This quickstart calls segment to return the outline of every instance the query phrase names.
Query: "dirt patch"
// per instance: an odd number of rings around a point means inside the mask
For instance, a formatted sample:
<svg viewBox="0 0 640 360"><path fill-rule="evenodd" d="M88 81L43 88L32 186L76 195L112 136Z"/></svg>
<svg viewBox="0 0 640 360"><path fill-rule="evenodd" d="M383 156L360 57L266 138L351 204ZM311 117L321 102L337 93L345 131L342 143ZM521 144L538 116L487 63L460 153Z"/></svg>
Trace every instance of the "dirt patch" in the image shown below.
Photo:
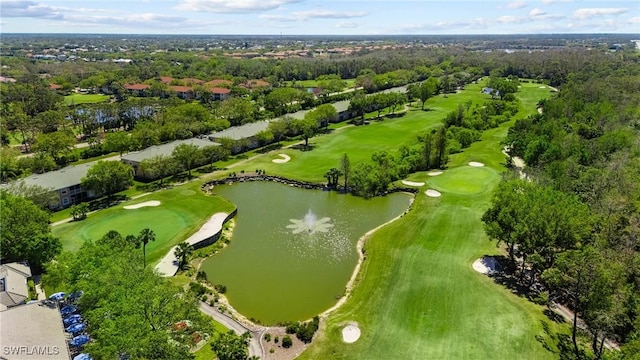
<svg viewBox="0 0 640 360"><path fill-rule="evenodd" d="M264 333L270 335L270 341L266 341L265 336L262 337L261 344L263 346L265 354L265 360L290 360L297 357L309 346L298 339L295 334L286 334L285 327L271 327ZM288 335L292 340L292 346L289 348L282 347L282 339ZM277 335L278 341L276 344L275 339Z"/></svg>
<svg viewBox="0 0 640 360"><path fill-rule="evenodd" d="M125 206L122 208L127 209L136 209L144 207L153 207L158 206L162 203L161 202L156 200L151 200L153 201L147 201L142 203L131 205Z"/></svg>
<svg viewBox="0 0 640 360"><path fill-rule="evenodd" d="M290 156L289 156L285 154L277 154L282 158L278 159L273 159L272 162L275 163L285 163L290 161L291 160Z"/></svg>

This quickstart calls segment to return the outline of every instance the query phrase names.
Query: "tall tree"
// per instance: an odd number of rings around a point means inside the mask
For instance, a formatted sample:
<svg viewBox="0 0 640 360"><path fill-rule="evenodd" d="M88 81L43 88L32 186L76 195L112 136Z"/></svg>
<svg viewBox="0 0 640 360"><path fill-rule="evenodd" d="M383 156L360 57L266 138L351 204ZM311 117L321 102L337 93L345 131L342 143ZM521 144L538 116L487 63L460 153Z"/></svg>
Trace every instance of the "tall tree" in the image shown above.
<svg viewBox="0 0 640 360"><path fill-rule="evenodd" d="M193 253L193 247L185 241L179 244L178 245L175 249L174 254L178 260L179 264L179 266L178 264L179 269L184 269L188 263L190 257Z"/></svg>
<svg viewBox="0 0 640 360"><path fill-rule="evenodd" d="M348 182L351 169L350 161L348 156L345 152L342 157L340 163L340 168L339 168L344 178L344 191L347 192L348 188Z"/></svg>
<svg viewBox="0 0 640 360"><path fill-rule="evenodd" d="M0 262L28 261L34 272L39 273L42 269L43 265L62 251L62 245L59 239L53 236L49 224L49 214L40 208L31 201L23 197L12 194L5 190L0 190L0 217L2 221L2 231L0 231Z"/></svg>
<svg viewBox="0 0 640 360"><path fill-rule="evenodd" d="M63 156L70 154L73 149L76 142L75 138L70 131L55 131L57 132L39 134L36 138L33 148L36 151L44 152L48 154L57 162L59 162Z"/></svg>
<svg viewBox="0 0 640 360"><path fill-rule="evenodd" d="M106 134L104 142L102 146L106 151L111 152L118 152L122 157L122 154L129 151L133 149L133 141L131 136L129 133L122 131L117 131Z"/></svg>
<svg viewBox="0 0 640 360"><path fill-rule="evenodd" d="M117 192L124 190L133 183L133 171L131 167L119 161L108 161L101 160L87 170L87 174L81 180L81 186L85 189L94 191L96 195L107 195L107 202L110 203L112 195Z"/></svg>
<svg viewBox="0 0 640 360"><path fill-rule="evenodd" d="M160 154L144 160L140 163L140 168L145 177L152 179L160 179L160 184L162 187L163 179L166 177L173 174L178 170L178 166L175 159L170 156Z"/></svg>
<svg viewBox="0 0 640 360"><path fill-rule="evenodd" d="M434 95L437 90L438 82L436 78L430 77L425 81L424 81L418 86L417 91L417 96L420 100L422 104L421 108L423 111L426 101Z"/></svg>
<svg viewBox="0 0 640 360"><path fill-rule="evenodd" d="M138 246L141 246L143 251L143 268L146 268L146 247L149 242L151 242L155 241L156 237L155 233L150 229L149 228L145 228L140 231L140 232L136 238L136 243L137 241Z"/></svg>
<svg viewBox="0 0 640 360"><path fill-rule="evenodd" d="M316 117L310 113L307 113L303 119L298 120L296 124L304 139L305 143L305 148L308 148L308 140L315 135L318 130L318 121Z"/></svg>
<svg viewBox="0 0 640 360"><path fill-rule="evenodd" d="M191 144L180 144L174 148L172 152L172 156L182 167L188 171L188 177L191 178L191 169L201 163L203 159L203 155L201 149L197 145Z"/></svg>
<svg viewBox="0 0 640 360"><path fill-rule="evenodd" d="M444 165L446 157L447 142L446 129L443 125L437 130L435 138L436 158L436 162L435 167L442 168Z"/></svg>

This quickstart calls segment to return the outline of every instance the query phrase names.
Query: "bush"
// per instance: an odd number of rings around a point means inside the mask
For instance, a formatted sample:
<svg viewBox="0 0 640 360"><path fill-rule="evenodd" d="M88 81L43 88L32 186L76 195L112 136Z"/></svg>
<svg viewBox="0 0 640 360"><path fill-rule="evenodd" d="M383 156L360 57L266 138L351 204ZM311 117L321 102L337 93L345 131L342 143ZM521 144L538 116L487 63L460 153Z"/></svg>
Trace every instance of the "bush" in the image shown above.
<svg viewBox="0 0 640 360"><path fill-rule="evenodd" d="M208 281L207 280L207 274L203 271L198 271L196 276L196 280Z"/></svg>
<svg viewBox="0 0 640 360"><path fill-rule="evenodd" d="M271 340L271 334L269 333L265 333L264 335L264 339L266 342L270 342Z"/></svg>
<svg viewBox="0 0 640 360"><path fill-rule="evenodd" d="M285 348L289 348L293 345L292 340L288 335L285 335L282 340L282 346Z"/></svg>
<svg viewBox="0 0 640 360"><path fill-rule="evenodd" d="M277 336L275 336L274 340L274 344L275 342L277 344L279 341L279 337Z"/></svg>
<svg viewBox="0 0 640 360"><path fill-rule="evenodd" d="M218 293L222 294L226 293L227 288L226 287L226 286L221 284L217 284L213 286Z"/></svg>
<svg viewBox="0 0 640 360"><path fill-rule="evenodd" d="M199 297L204 295L207 291L207 288L201 284L200 283L192 282L191 282L189 286L191 291Z"/></svg>
<svg viewBox="0 0 640 360"><path fill-rule="evenodd" d="M294 334L298 332L299 323L291 323L287 325L285 330L287 334Z"/></svg>

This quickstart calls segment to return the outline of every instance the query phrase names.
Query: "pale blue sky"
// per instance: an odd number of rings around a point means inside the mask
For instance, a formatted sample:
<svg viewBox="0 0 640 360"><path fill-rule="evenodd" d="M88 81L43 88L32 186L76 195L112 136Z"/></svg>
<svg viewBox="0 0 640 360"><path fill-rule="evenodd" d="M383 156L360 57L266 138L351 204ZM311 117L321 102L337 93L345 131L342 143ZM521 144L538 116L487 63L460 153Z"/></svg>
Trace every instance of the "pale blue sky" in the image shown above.
<svg viewBox="0 0 640 360"><path fill-rule="evenodd" d="M640 0L606 1L562 0L464 1L420 0L405 1L385 0L370 1L360 0L334 1L300 0L101 0L0 0L0 31L4 33L22 32L39 33L129 33L152 34L281 34L290 35L355 34L374 35L397 34L513 34L564 33L640 33Z"/></svg>

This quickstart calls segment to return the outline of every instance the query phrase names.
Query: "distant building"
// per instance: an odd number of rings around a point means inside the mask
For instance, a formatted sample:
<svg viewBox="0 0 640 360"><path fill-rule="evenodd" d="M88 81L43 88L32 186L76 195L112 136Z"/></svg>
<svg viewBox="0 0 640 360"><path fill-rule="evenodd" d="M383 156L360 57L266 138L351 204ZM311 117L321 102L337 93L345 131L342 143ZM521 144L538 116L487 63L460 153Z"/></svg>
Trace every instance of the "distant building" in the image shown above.
<svg viewBox="0 0 640 360"><path fill-rule="evenodd" d="M255 135L262 131L267 130L269 125L269 121L257 121L259 122L250 123L239 126L231 127L224 130L212 133L209 135L209 139L213 141L219 142L223 139L229 139L237 141L240 140L246 140L246 146L250 149L257 147L259 143L255 137ZM237 153L242 150L239 148L231 151L233 153Z"/></svg>
<svg viewBox="0 0 640 360"><path fill-rule="evenodd" d="M178 140L164 144L152 146L142 150L128 153L121 157L121 162L129 165L134 169L134 174L137 178L150 179L150 177L139 167L142 161L159 155L168 156L170 157L175 147L182 144L190 144L195 145L201 148L208 146L219 146L220 144L212 141L196 138L190 138L192 139Z"/></svg>
<svg viewBox="0 0 640 360"><path fill-rule="evenodd" d="M176 93L178 97L184 100L191 100L195 98L195 94L192 88L187 86L169 86L170 91L172 91Z"/></svg>
<svg viewBox="0 0 640 360"><path fill-rule="evenodd" d="M4 310L11 307L24 304L27 298L29 297L27 280L31 277L31 269L26 263L15 263L0 264L0 311Z"/></svg>
<svg viewBox="0 0 640 360"><path fill-rule="evenodd" d="M20 180L25 182L26 185L36 185L45 188L49 188L58 195L59 201L57 205L52 207L53 209L64 208L69 206L94 197L96 195L92 191L88 191L82 188L80 184L83 177L85 177L89 168L98 162L94 161L83 164L73 166L69 166L61 169L41 174L35 174Z"/></svg>
<svg viewBox="0 0 640 360"><path fill-rule="evenodd" d="M126 89L129 93L130 94L136 96L146 96L147 91L151 88L151 86L147 84L143 84L139 83L137 84L130 84L124 85L125 91Z"/></svg>
<svg viewBox="0 0 640 360"><path fill-rule="evenodd" d="M1 359L12 360L36 359L59 360L70 360L70 352L66 340L66 334L64 330L61 314L56 303L51 301L42 301L42 302L13 307L0 312L0 337L3 347Z"/></svg>
<svg viewBox="0 0 640 360"><path fill-rule="evenodd" d="M213 96L213 100L218 101L227 100L230 96L230 90L226 88L214 87L213 88L209 88Z"/></svg>

